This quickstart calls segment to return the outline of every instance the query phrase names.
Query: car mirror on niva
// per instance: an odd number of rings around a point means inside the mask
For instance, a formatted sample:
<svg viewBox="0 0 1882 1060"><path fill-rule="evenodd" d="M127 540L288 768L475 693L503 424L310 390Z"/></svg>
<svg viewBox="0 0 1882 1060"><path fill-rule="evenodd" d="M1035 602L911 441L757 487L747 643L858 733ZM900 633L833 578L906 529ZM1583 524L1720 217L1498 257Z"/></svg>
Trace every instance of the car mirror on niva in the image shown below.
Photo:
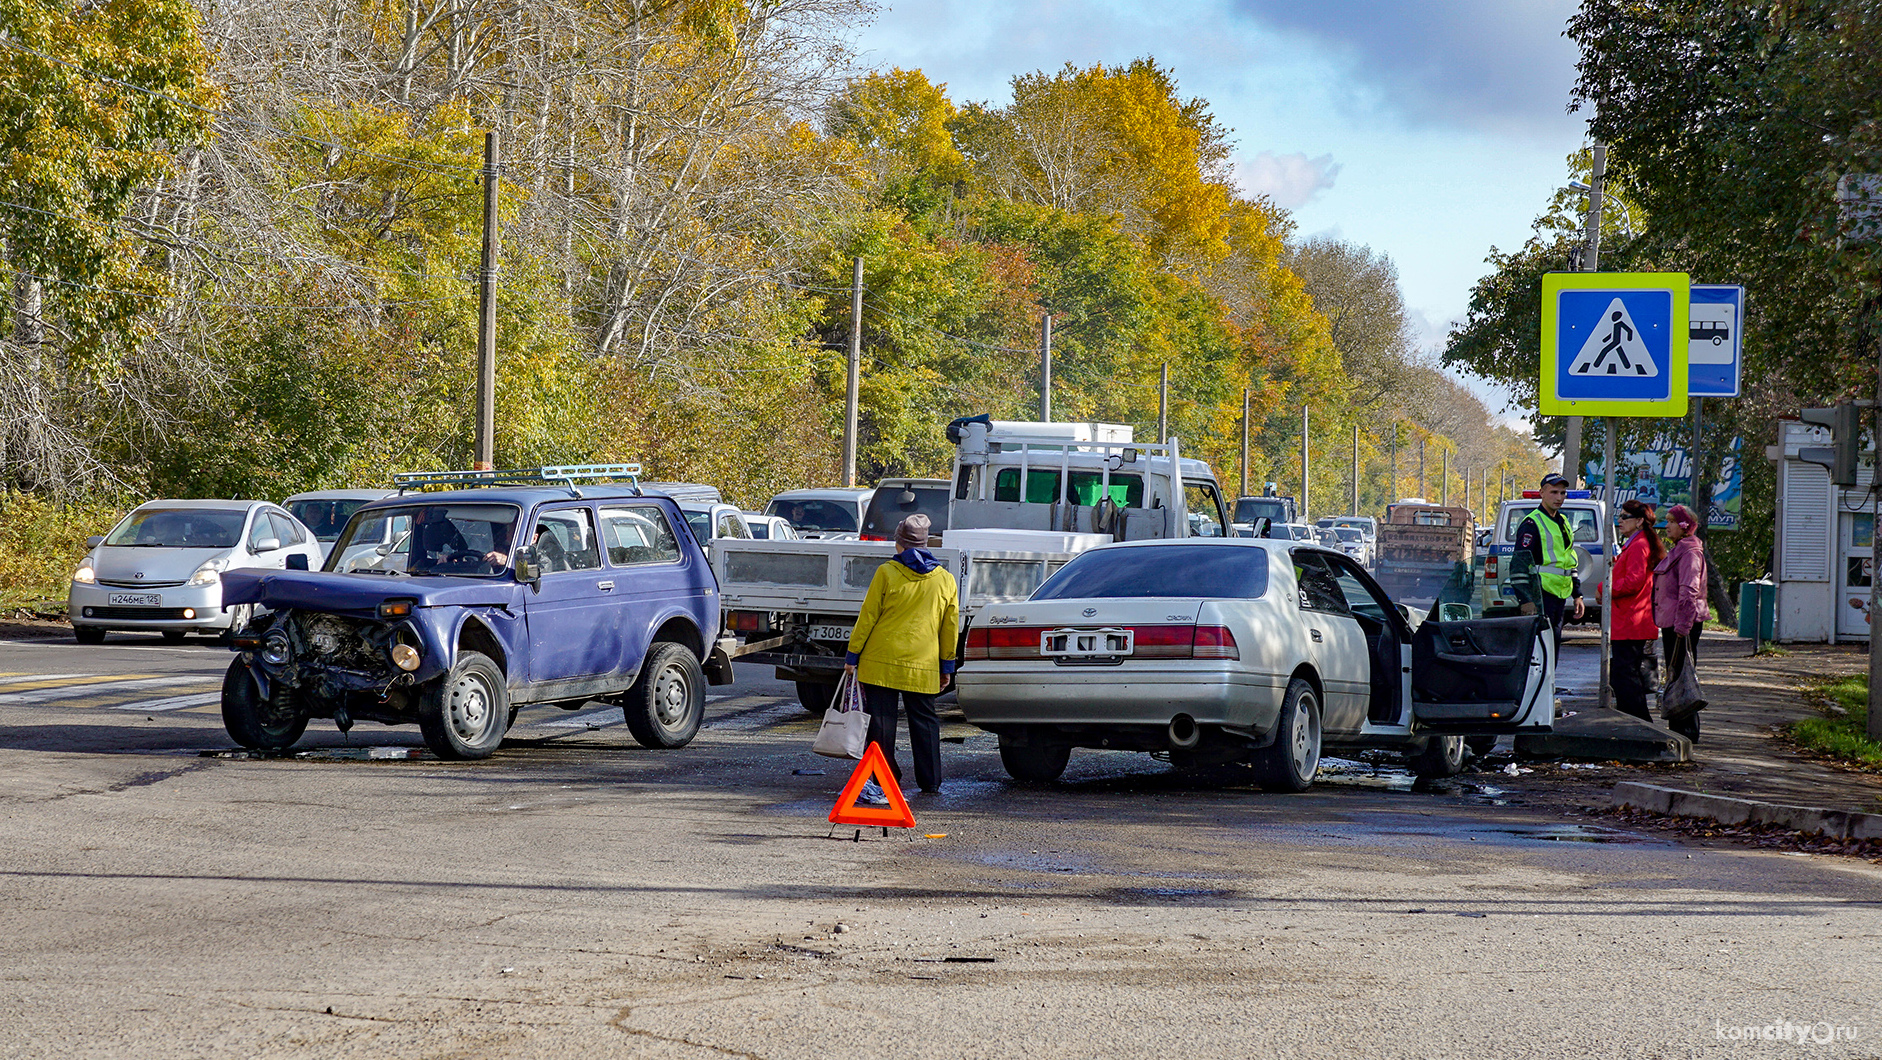
<svg viewBox="0 0 1882 1060"><path fill-rule="evenodd" d="M286 558L286 569L296 571L305 571L309 570L309 558L304 554L297 553Z"/></svg>
<svg viewBox="0 0 1882 1060"><path fill-rule="evenodd" d="M518 582L529 584L539 582L542 574L540 559L536 546L522 546L516 551L514 565L515 575Z"/></svg>

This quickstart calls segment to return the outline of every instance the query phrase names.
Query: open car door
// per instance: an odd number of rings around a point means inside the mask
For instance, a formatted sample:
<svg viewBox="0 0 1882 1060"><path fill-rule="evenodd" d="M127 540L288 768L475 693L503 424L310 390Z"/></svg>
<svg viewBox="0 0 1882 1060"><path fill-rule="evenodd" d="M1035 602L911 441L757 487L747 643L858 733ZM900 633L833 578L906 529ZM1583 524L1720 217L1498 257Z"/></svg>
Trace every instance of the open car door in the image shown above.
<svg viewBox="0 0 1882 1060"><path fill-rule="evenodd" d="M1424 621L1412 633L1412 708L1417 728L1430 732L1464 734L1537 733L1551 731L1554 714L1555 651L1552 631L1542 616Z"/></svg>

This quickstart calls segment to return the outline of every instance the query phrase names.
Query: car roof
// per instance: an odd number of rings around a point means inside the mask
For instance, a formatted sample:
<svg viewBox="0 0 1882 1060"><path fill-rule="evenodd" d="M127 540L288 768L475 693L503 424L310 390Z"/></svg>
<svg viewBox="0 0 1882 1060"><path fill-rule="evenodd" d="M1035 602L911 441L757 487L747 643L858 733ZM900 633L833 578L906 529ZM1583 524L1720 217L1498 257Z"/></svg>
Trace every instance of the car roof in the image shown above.
<svg viewBox="0 0 1882 1060"><path fill-rule="evenodd" d="M271 501L261 500L209 499L154 499L138 505L139 510L149 507L182 508L191 508L217 510L248 510L256 506L279 507Z"/></svg>
<svg viewBox="0 0 1882 1060"><path fill-rule="evenodd" d="M771 500L846 500L859 499L874 492L874 487L868 488L809 488L783 491L775 495Z"/></svg>
<svg viewBox="0 0 1882 1060"><path fill-rule="evenodd" d="M377 489L328 489L303 492L285 498L282 504L305 500L374 500L397 495L397 490Z"/></svg>
<svg viewBox="0 0 1882 1060"><path fill-rule="evenodd" d="M916 486L942 488L948 488L953 484L949 479L931 478L883 478L877 484L877 489L887 486Z"/></svg>

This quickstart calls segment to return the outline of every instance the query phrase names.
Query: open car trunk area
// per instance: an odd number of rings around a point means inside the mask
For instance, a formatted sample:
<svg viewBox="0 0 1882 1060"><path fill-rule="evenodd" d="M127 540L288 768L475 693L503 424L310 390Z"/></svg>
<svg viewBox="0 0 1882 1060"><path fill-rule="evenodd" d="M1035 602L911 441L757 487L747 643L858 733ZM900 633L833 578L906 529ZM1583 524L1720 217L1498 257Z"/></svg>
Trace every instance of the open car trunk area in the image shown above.
<svg viewBox="0 0 1882 1060"><path fill-rule="evenodd" d="M1434 731L1460 733L1502 733L1549 730L1554 714L1553 688L1555 664L1552 632L1542 616L1515 617L1450 621L1426 620L1412 634L1413 710L1421 727Z"/></svg>

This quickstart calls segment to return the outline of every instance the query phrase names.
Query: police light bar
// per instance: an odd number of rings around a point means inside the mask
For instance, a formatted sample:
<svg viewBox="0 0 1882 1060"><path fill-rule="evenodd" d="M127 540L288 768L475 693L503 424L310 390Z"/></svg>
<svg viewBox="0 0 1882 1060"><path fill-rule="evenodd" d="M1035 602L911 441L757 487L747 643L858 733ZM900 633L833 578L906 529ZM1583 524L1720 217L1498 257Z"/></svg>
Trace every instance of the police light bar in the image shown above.
<svg viewBox="0 0 1882 1060"><path fill-rule="evenodd" d="M1586 489L1566 491L1566 497L1572 499L1592 499L1594 496L1594 491Z"/></svg>

